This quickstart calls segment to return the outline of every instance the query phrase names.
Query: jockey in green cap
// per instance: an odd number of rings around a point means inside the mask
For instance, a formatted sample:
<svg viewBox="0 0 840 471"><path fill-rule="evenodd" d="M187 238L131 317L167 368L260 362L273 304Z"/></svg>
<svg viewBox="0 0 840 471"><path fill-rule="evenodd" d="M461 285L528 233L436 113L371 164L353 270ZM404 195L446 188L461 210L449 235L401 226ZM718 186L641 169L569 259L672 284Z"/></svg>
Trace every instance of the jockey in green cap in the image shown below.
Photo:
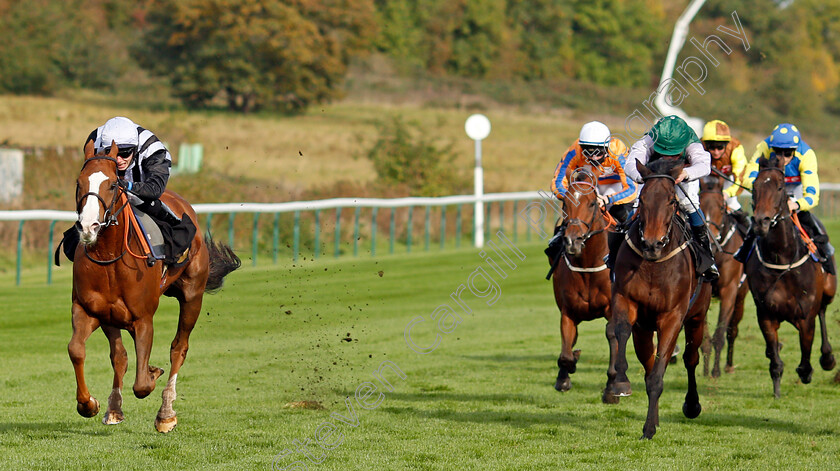
<svg viewBox="0 0 840 471"><path fill-rule="evenodd" d="M700 266L709 266L702 274L703 278L710 281L717 279L719 274L715 264L704 216L699 207L699 179L710 173L711 156L705 149L693 129L680 117L672 115L661 119L639 140L631 148L625 169L626 175L642 185L643 181L636 168L636 160L645 165L661 158L686 162L682 172L676 180L679 187L677 194L680 207L687 216L695 239L701 249L699 256L701 260Z"/></svg>

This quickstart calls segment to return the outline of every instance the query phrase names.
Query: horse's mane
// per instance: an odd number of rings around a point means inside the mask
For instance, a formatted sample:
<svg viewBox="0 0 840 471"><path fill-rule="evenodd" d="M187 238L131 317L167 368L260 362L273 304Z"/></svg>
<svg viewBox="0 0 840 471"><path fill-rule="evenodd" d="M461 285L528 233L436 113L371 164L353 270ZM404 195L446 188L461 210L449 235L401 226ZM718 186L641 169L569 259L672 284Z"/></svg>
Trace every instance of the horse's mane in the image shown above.
<svg viewBox="0 0 840 471"><path fill-rule="evenodd" d="M683 162L679 160L673 160L661 158L647 164L647 168L654 174L659 175L670 175L672 169L678 166L683 164Z"/></svg>

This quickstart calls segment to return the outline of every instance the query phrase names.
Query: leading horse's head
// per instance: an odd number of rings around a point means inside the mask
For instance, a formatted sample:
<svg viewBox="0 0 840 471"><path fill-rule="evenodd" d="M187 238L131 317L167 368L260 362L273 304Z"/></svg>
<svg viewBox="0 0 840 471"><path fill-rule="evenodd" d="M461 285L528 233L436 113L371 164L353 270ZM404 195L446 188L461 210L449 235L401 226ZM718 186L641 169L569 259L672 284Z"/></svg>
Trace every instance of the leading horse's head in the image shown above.
<svg viewBox="0 0 840 471"><path fill-rule="evenodd" d="M116 145L111 145L111 153L94 155L94 145L92 140L85 145L85 161L77 180L76 193L76 209L78 216L76 227L80 233L80 239L82 243L89 246L95 243L98 235L101 230L111 224L113 216L113 210L119 194L117 182L117 167L116 158L118 149Z"/></svg>
<svg viewBox="0 0 840 471"><path fill-rule="evenodd" d="M791 214L787 204L788 197L785 189L784 170L784 160L774 156L770 159L763 158L759 159L759 171L753 183L753 212L756 223L754 228L758 236L766 236L771 228Z"/></svg>
<svg viewBox="0 0 840 471"><path fill-rule="evenodd" d="M646 260L655 261L662 257L664 249L670 241L670 234L678 204L675 181L685 167L682 162L664 159L655 160L647 166L636 160L637 169L645 183L640 193L639 200L639 224L638 228L643 256Z"/></svg>
<svg viewBox="0 0 840 471"><path fill-rule="evenodd" d="M572 175L568 190L564 196L564 211L566 215L566 252L572 256L580 255L587 240L592 236L603 231L606 226L606 220L600 212L597 197L596 177L590 172L583 170L579 170Z"/></svg>
<svg viewBox="0 0 840 471"><path fill-rule="evenodd" d="M700 179L700 207L706 218L710 231L715 238L720 239L725 220L726 213L726 209L723 191L723 179L715 175L709 175Z"/></svg>

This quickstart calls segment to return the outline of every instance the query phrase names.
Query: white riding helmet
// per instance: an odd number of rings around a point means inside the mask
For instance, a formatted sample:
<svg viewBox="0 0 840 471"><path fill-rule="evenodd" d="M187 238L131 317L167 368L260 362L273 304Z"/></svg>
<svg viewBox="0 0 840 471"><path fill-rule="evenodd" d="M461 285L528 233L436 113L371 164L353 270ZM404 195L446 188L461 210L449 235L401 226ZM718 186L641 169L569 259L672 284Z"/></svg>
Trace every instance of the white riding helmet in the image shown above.
<svg viewBox="0 0 840 471"><path fill-rule="evenodd" d="M136 147L139 145L138 126L134 122L127 118L123 117L115 117L110 119L103 125L101 133L101 144L104 149L110 146L112 142L116 142L118 148L123 148Z"/></svg>
<svg viewBox="0 0 840 471"><path fill-rule="evenodd" d="M601 146L605 147L609 145L611 133L609 129L605 124L598 121L593 121L584 124L580 131L579 142L582 145Z"/></svg>

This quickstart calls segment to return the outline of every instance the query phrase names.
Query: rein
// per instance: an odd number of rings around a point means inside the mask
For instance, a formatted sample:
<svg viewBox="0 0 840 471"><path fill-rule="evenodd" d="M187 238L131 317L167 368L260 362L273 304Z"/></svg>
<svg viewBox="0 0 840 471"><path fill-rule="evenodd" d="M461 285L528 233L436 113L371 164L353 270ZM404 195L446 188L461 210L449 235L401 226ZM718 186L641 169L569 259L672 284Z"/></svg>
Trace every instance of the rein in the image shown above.
<svg viewBox="0 0 840 471"><path fill-rule="evenodd" d="M684 250L689 245L690 241L688 239L681 244L666 255L656 260L652 261L654 263L662 263L672 258ZM630 248L645 261L647 261L642 252L634 243L630 237L630 230L625 235L625 240ZM643 181L660 178L670 180L677 188L676 179L669 175L661 174L654 174L643 177ZM670 235L673 230L674 219L676 219L676 211L669 221L664 243L667 245L670 241ZM676 203L676 197L675 195L671 203ZM639 230L637 225L637 227L637 233ZM640 219L640 225L642 222Z"/></svg>

